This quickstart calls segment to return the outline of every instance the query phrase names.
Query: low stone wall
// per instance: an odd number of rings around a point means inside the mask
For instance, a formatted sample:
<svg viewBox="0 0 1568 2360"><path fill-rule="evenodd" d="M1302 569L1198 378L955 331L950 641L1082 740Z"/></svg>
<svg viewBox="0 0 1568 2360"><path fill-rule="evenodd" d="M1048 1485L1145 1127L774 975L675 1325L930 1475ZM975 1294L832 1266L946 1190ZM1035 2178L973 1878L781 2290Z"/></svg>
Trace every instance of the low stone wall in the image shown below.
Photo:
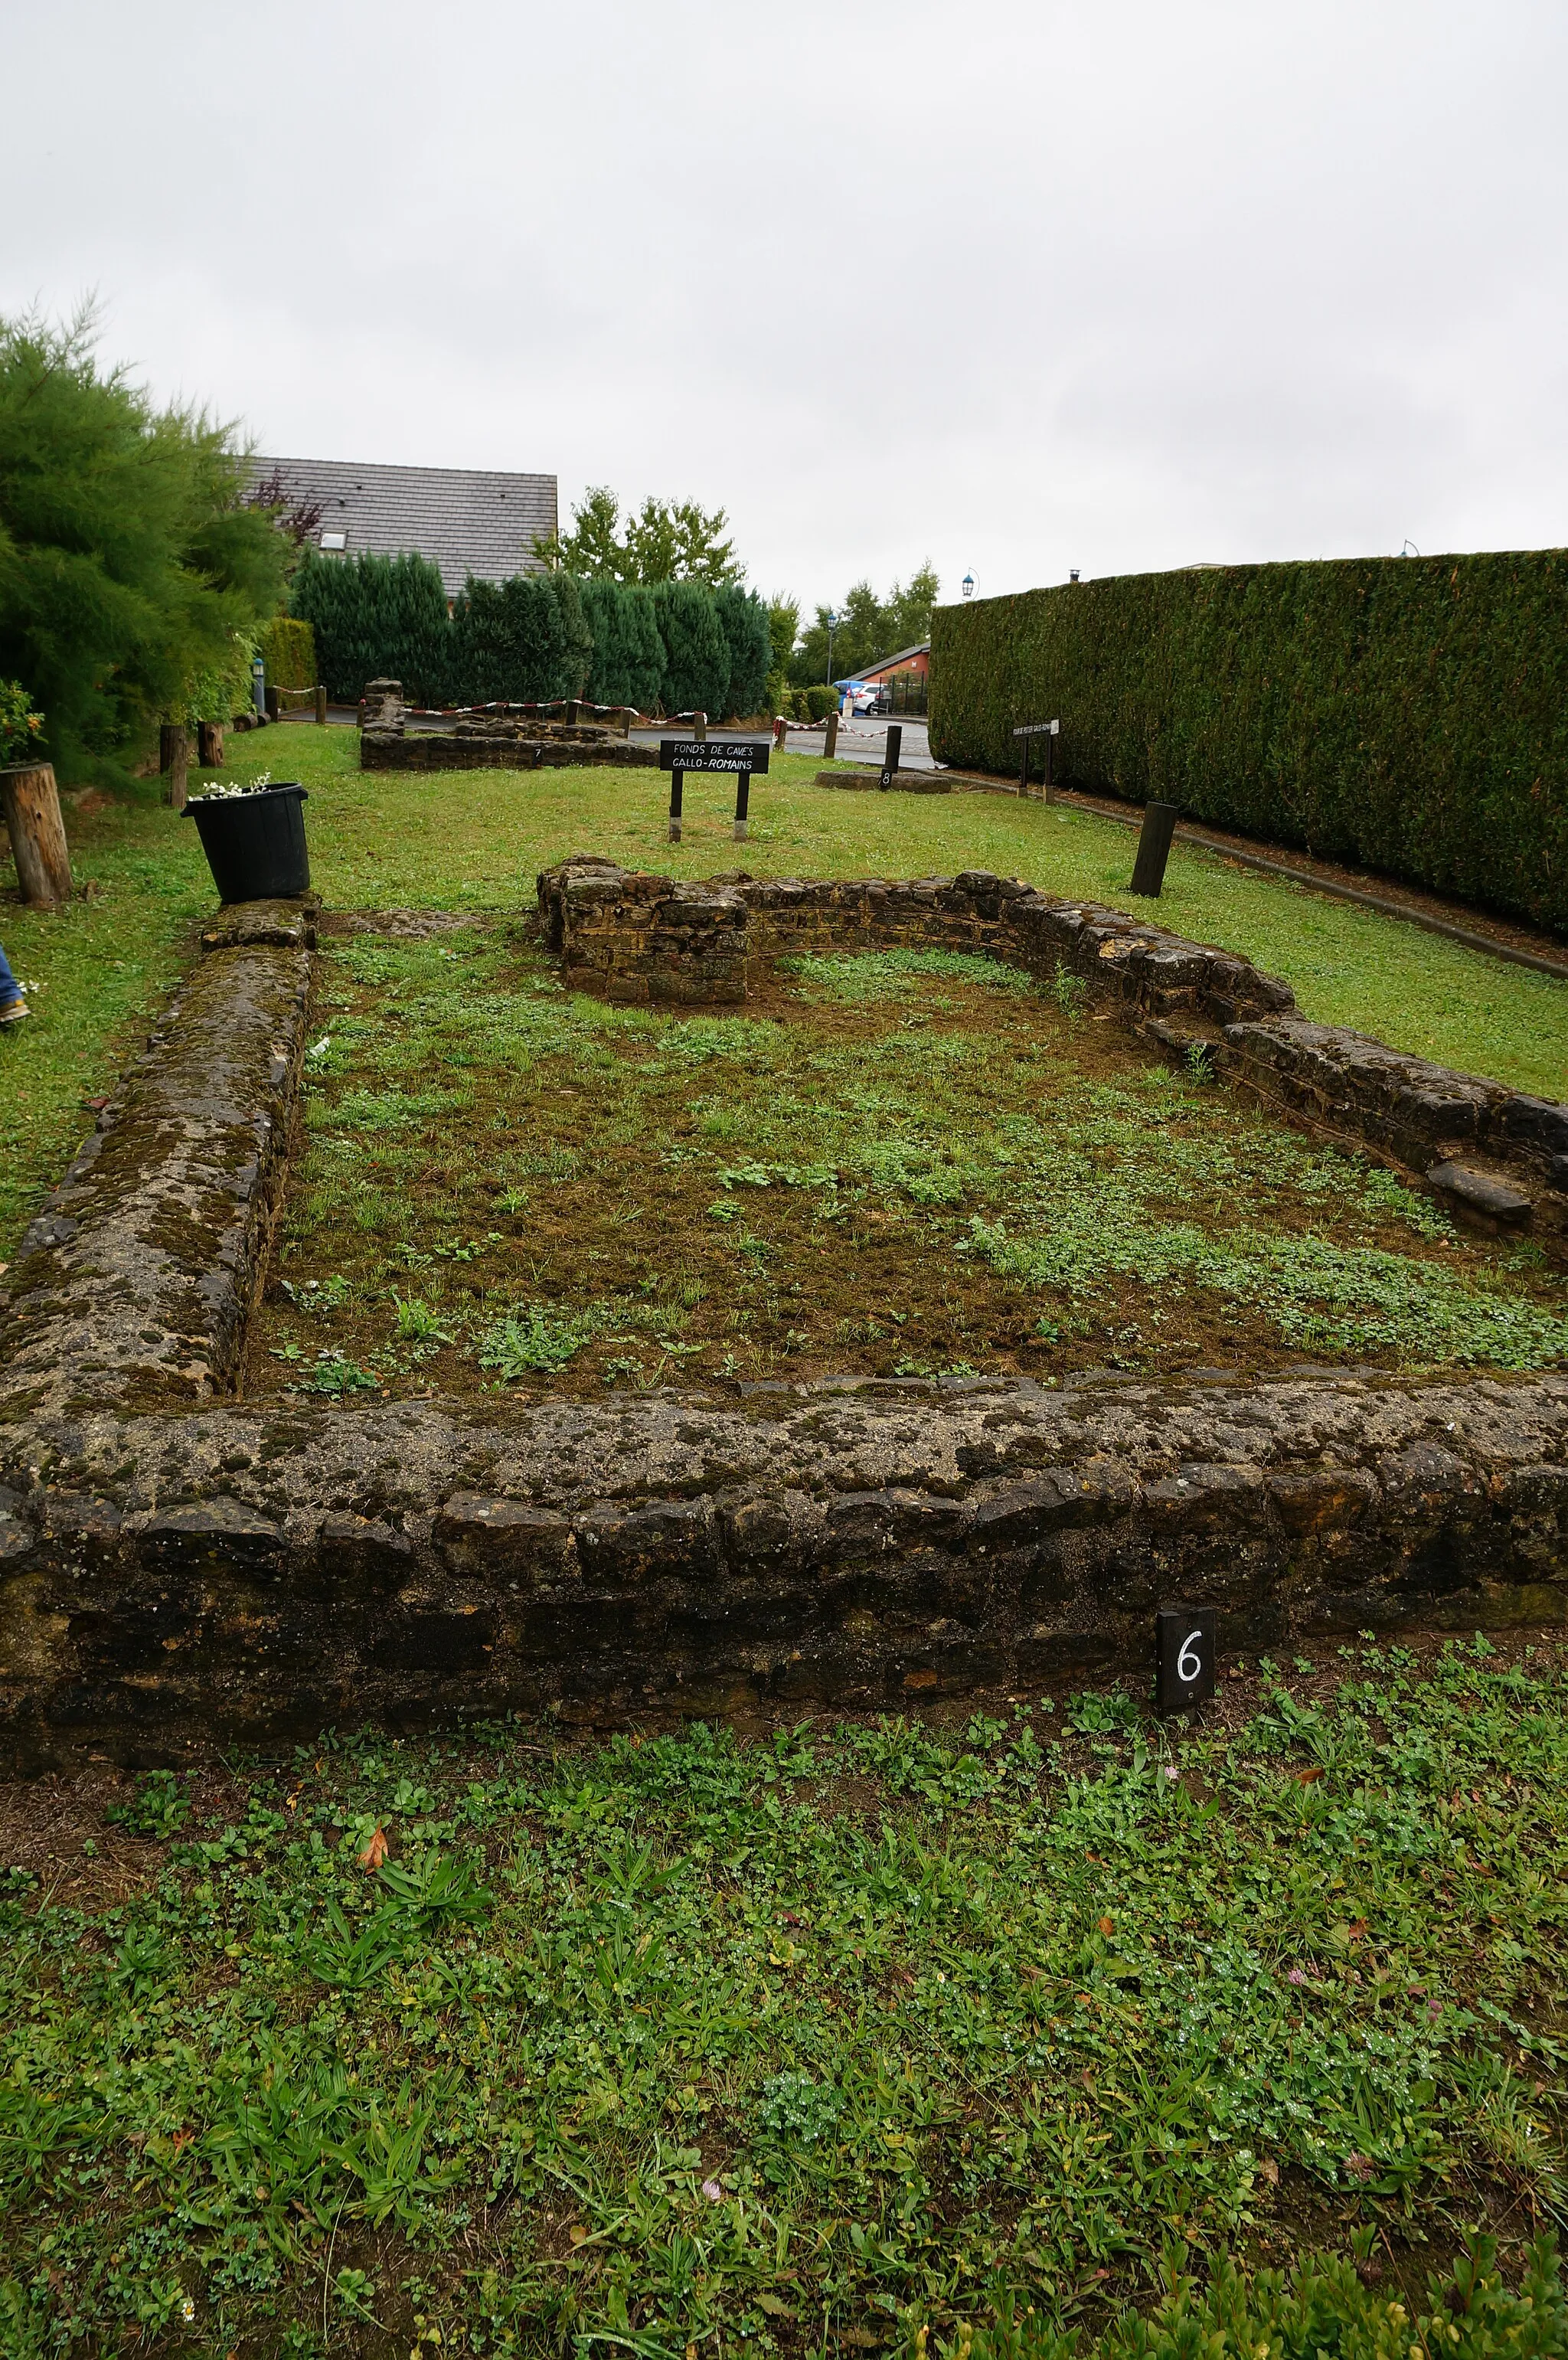
<svg viewBox="0 0 1568 2360"><path fill-rule="evenodd" d="M1300 1016L1290 988L1236 954L1190 941L1124 912L1050 896L984 871L913 881L757 880L741 872L683 883L582 855L541 874L536 884L546 935L573 987L616 1000L735 1004L761 987L776 958L806 951L932 945L991 956L1046 978L1068 973L1150 1044L1181 1056L1199 1044L1218 1071L1257 1101L1379 1153L1432 1187L1460 1218L1489 1229L1533 1227L1541 1235L1568 1236L1568 1107L1528 1097L1494 1081L1456 1074L1346 1030L1313 1024Z"/></svg>
<svg viewBox="0 0 1568 2360"><path fill-rule="evenodd" d="M314 904L256 903L230 912L203 937L203 954L23 1242L0 1287L0 1432L25 1419L207 1397L231 1385L239 1362L245 1325L263 1272L299 1089L315 933Z"/></svg>
<svg viewBox="0 0 1568 2360"><path fill-rule="evenodd" d="M269 1745L371 1719L407 1728L541 1706L606 1722L657 1705L707 1714L772 1706L889 1707L978 1688L1018 1691L1105 1675L1149 1676L1154 1607L1167 1598L1219 1607L1225 1650L1285 1646L1294 1635L1420 1624L1452 1629L1568 1620L1568 1378L1427 1383L1332 1374L1268 1382L1086 1380L1057 1388L979 1382L764 1388L727 1406L692 1398L468 1407L424 1401L359 1410L233 1404L171 1415L65 1417L0 1432L0 1758L37 1766L89 1747L131 1763L169 1758L187 1742Z"/></svg>
<svg viewBox="0 0 1568 2360"><path fill-rule="evenodd" d="M623 726L498 709L453 717L450 728L408 731L409 712L397 682L382 679L366 684L361 739L361 770L432 770L490 768L518 770L569 766L658 767L658 749L629 743L629 709L618 708Z"/></svg>

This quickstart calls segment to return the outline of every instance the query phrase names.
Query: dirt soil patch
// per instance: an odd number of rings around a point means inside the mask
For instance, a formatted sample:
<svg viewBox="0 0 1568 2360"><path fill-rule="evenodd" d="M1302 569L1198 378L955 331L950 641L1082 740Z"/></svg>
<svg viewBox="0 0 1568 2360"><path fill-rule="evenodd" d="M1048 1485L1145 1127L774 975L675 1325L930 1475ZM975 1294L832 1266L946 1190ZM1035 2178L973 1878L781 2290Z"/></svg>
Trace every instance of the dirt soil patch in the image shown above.
<svg viewBox="0 0 1568 2360"><path fill-rule="evenodd" d="M451 924L419 934L354 934L323 951L320 1024L308 1059L307 1146L292 1178L267 1297L248 1339L246 1393L455 1393L507 1384L585 1395L673 1382L1019 1372L1044 1378L1093 1365L1138 1371L1334 1363L1539 1369L1568 1360L1568 1294L1537 1246L1461 1237L1430 1202L1368 1159L1320 1145L1238 1104L1202 1072L1152 1065L1063 978L1054 991L996 964L948 953L900 951L799 960L743 1012L686 1015L570 996L524 926Z"/></svg>

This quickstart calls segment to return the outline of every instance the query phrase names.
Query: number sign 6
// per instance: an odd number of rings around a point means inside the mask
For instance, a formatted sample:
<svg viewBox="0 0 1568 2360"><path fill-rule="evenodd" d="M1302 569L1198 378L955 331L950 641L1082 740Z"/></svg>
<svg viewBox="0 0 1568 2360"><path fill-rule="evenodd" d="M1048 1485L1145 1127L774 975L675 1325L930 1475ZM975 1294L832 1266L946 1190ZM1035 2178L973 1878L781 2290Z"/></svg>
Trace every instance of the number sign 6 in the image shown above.
<svg viewBox="0 0 1568 2360"><path fill-rule="evenodd" d="M1164 1714L1186 1710L1214 1694L1217 1619L1214 1609L1179 1607L1160 1608L1156 1619L1159 1710Z"/></svg>

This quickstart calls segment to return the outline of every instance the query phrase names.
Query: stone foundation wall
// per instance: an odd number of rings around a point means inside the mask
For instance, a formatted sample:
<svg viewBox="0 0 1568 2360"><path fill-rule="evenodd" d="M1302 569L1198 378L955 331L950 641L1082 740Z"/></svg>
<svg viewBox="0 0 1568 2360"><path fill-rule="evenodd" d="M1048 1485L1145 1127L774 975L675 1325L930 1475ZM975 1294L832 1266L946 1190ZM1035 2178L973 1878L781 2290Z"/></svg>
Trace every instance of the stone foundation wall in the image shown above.
<svg viewBox="0 0 1568 2360"><path fill-rule="evenodd" d="M1432 1065L1347 1030L1312 1024L1299 1014L1290 989L1234 953L1189 941L1125 912L1055 898L984 871L913 881L756 880L742 872L682 883L583 855L542 874L536 884L546 935L573 987L616 1000L735 1004L760 988L776 958L800 952L927 946L986 954L1047 979L1066 972L1151 1045L1180 1056L1200 1044L1217 1071L1258 1102L1376 1152L1431 1186L1460 1218L1489 1229L1532 1228L1544 1236L1568 1236L1568 1109Z"/></svg>
<svg viewBox="0 0 1568 2360"><path fill-rule="evenodd" d="M469 1406L420 1401L359 1410L231 1404L171 1415L65 1417L0 1431L0 1758L34 1766L89 1747L131 1763L169 1758L190 1741L269 1745L375 1719L402 1729L543 1706L607 1723L656 1704L706 1715L764 1706L889 1707L978 1688L1011 1690L1150 1671L1154 1607L1168 1599L1218 1607L1225 1650L1285 1646L1293 1635L1421 1624L1450 1629L1568 1620L1568 1378L1434 1383L1321 1374L1294 1380L779 1386L722 1405L698 1398Z"/></svg>
<svg viewBox="0 0 1568 2360"><path fill-rule="evenodd" d="M658 749L629 743L630 709L617 708L622 726L568 717L557 719L525 711L491 710L454 718L450 728L411 732L399 683L383 679L366 684L361 736L361 770L430 770L492 768L517 770L572 766L658 767Z"/></svg>

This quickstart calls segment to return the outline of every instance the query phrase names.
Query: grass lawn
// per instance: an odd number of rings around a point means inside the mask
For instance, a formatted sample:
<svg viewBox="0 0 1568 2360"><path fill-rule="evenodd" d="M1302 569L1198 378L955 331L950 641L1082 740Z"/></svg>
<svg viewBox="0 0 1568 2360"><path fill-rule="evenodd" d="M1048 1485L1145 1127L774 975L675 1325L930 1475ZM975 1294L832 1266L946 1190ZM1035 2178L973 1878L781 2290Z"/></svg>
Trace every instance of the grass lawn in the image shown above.
<svg viewBox="0 0 1568 2360"><path fill-rule="evenodd" d="M533 874L550 861L581 848L688 876L735 866L723 782L689 781L686 841L664 842L663 782L649 771L463 772L432 778L358 772L356 733L292 726L231 740L230 778L264 769L305 779L315 880L335 906L511 909L531 900ZM13 1249L29 1212L60 1171L84 1130L82 1099L106 1090L184 957L192 923L213 906L193 826L160 808L153 783L134 801L66 814L79 877L93 892L60 915L43 915L0 902L0 935L20 977L38 985L36 1020L0 1040L0 1259ZM1241 949L1290 982L1308 1014L1366 1031L1393 1044L1554 1098L1568 1088L1568 986L1178 846L1158 914L1171 928ZM1125 903L1132 851L1129 832L1111 822L1003 797L843 794L814 787L817 757L787 756L757 789L746 865L757 873L912 875L981 866L1024 876L1046 890Z"/></svg>
<svg viewBox="0 0 1568 2360"><path fill-rule="evenodd" d="M1008 1703L941 1728L886 1721L584 1741L496 1726L455 1743L327 1737L284 1765L73 1777L0 1790L5 1939L0 1956L0 2334L5 2351L321 2355L805 2354L967 2347L958 2324L1016 2289L1042 2360L1058 2318L1097 2331L1124 2300L1149 2300L1169 2239L1254 2270L1321 2247L1360 2257L1340 2291L1367 2307L1360 2340L1320 2326L1282 2353L1561 2352L1561 2313L1481 2343L1458 2295L1455 2325L1399 2331L1426 2271L1486 2228L1517 2278L1524 2243L1566 2207L1563 1992L1568 1960L1568 1686L1557 1646L1497 1655L1481 1640L1236 1667L1195 1731L1160 1727L1120 1694ZM1248 2336L1172 2343L1192 2360L1272 2348Z"/></svg>
<svg viewBox="0 0 1568 2360"><path fill-rule="evenodd" d="M291 1179L266 1311L251 1328L245 1391L463 1391L488 1382L590 1392L689 1378L1063 1371L1090 1364L1150 1370L1316 1360L1535 1367L1568 1361L1568 1293L1533 1244L1478 1242L1368 1161L1313 1144L1192 1076L1151 1065L1113 1025L1092 1019L1072 978L1053 992L992 961L937 952L798 959L745 1011L700 1016L606 1004L561 990L554 963L499 921L443 927L421 940L361 933L326 950L307 1100L309 1150Z"/></svg>

